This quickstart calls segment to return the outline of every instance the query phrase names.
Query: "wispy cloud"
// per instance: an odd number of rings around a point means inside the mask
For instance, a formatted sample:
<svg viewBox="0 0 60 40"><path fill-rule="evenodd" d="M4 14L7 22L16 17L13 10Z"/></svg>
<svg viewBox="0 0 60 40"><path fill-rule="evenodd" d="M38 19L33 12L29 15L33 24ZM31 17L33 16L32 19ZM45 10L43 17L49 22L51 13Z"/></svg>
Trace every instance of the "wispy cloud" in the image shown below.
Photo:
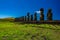
<svg viewBox="0 0 60 40"><path fill-rule="evenodd" d="M40 13L40 11L35 11L36 13Z"/></svg>

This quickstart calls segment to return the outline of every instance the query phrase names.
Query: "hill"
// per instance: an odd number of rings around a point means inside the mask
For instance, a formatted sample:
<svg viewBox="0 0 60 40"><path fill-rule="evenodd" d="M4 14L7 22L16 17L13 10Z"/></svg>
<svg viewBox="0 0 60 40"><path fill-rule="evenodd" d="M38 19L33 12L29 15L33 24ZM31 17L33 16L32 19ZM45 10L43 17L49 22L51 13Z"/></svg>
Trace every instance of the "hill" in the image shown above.
<svg viewBox="0 0 60 40"><path fill-rule="evenodd" d="M60 25L54 24L55 25L51 24L22 24L19 22L10 22L6 21L8 22L0 22L0 40L60 40Z"/></svg>

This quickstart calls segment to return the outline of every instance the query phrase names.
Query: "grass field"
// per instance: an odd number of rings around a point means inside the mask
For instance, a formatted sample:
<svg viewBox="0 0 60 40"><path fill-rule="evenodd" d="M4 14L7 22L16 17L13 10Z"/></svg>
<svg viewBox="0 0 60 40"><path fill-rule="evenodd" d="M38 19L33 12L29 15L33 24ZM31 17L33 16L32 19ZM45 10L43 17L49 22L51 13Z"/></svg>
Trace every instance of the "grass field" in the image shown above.
<svg viewBox="0 0 60 40"><path fill-rule="evenodd" d="M51 24L38 24L40 25L34 24L24 24L11 22L0 22L0 40L60 40L60 25L56 25L55 23L55 25Z"/></svg>

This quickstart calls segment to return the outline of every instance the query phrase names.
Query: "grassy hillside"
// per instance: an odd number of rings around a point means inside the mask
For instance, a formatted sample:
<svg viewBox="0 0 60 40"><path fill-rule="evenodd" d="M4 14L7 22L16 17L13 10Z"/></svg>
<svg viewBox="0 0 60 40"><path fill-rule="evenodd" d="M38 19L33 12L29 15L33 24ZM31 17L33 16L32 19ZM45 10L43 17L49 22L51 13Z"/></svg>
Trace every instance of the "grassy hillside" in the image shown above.
<svg viewBox="0 0 60 40"><path fill-rule="evenodd" d="M40 25L34 24L23 24L19 23L7 22L0 22L0 40L60 40L60 25L56 25L55 23L55 25L51 24L38 24Z"/></svg>

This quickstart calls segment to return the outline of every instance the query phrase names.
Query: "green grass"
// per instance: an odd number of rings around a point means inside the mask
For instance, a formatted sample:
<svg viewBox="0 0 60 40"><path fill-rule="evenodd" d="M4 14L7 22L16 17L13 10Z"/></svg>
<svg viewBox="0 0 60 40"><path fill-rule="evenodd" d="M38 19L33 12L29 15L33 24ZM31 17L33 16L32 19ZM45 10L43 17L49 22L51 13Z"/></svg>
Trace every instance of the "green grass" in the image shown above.
<svg viewBox="0 0 60 40"><path fill-rule="evenodd" d="M0 40L60 40L60 25L56 25L48 24L38 24L40 25L34 24L23 24L19 23L7 22L0 22Z"/></svg>

